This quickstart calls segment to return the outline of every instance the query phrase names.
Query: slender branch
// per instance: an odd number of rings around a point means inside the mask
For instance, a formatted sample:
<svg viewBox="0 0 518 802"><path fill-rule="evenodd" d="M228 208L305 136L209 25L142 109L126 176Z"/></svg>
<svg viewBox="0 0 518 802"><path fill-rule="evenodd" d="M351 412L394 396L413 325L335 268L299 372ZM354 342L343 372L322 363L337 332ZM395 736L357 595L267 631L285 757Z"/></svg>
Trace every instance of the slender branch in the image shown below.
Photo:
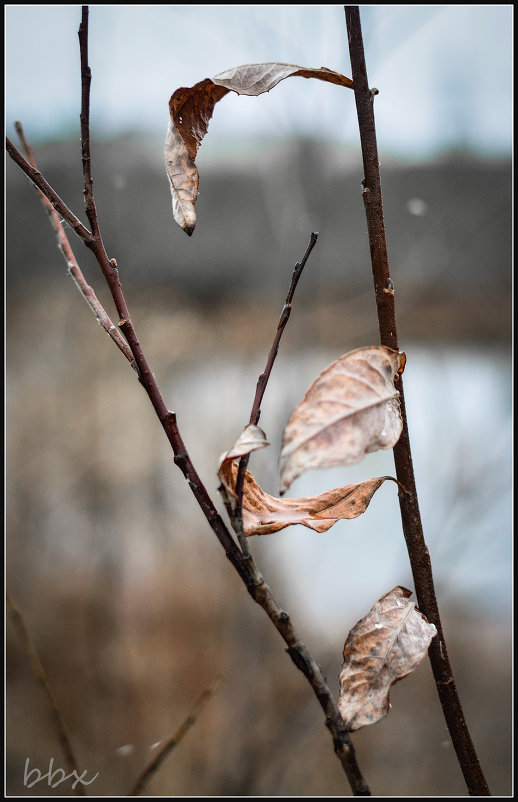
<svg viewBox="0 0 518 802"><path fill-rule="evenodd" d="M260 417L261 411L260 407L264 394L278 351L281 338L291 313L293 299L300 277L308 259L317 241L318 233L312 233L306 251L302 260L296 264L293 273L290 286L283 309L282 310L277 329L267 360L265 370L259 377L257 385L249 423L256 426Z"/></svg>
<svg viewBox="0 0 518 802"><path fill-rule="evenodd" d="M77 762L68 732L49 685L44 668L29 632L22 614L15 604L8 591L6 591L6 601L21 639L29 655L34 676L40 685L49 702L50 712L63 753L69 770L75 773L76 778L80 776ZM73 783L77 795L86 795L82 783Z"/></svg>
<svg viewBox="0 0 518 802"><path fill-rule="evenodd" d="M259 376L249 421L249 425L257 425L261 414L261 405L264 394L278 351L281 338L290 316L292 308L292 302L299 279L311 252L316 243L318 237L318 233L312 233L303 259L295 265L289 290L281 314L274 339L268 356L264 372ZM243 532L242 519L242 506L244 481L250 455L245 455L240 459L236 484L236 498L235 525L242 549L244 554L248 554L248 546Z"/></svg>
<svg viewBox="0 0 518 802"><path fill-rule="evenodd" d="M38 189L40 198L49 215L58 240L58 245L64 257L69 272L84 299L94 314L98 322L115 343L136 371L136 367L131 351L126 341L112 321L97 297L94 290L86 281L73 252L61 221L60 215L56 211L46 196ZM33 151L26 138L21 122L16 122L15 127L29 162L33 168L37 170L37 164Z"/></svg>
<svg viewBox="0 0 518 802"><path fill-rule="evenodd" d="M415 482L405 406L402 378L399 386L403 427L402 435L394 448L394 458L397 478L408 491L399 495L402 525L410 561L419 608L429 621L435 625L438 633L431 643L429 657L444 715L470 795L491 795L481 768L464 717L448 656L434 588L431 563L424 537ZM374 119L373 101L378 90L370 90L368 84L359 11L358 6L345 6L345 11L353 80L364 166L364 182L363 196L366 214L378 315L381 344L398 350L398 340L396 323L394 285L390 277L384 222L380 175Z"/></svg>
<svg viewBox="0 0 518 802"><path fill-rule="evenodd" d="M139 795L144 789L146 785L152 776L159 768L167 757L180 742L195 722L203 707L219 686L221 682L221 678L217 678L205 689L196 701L188 716L180 726L173 736L167 739L159 751L144 769L138 777L127 796Z"/></svg>
<svg viewBox="0 0 518 802"><path fill-rule="evenodd" d="M71 227L88 247L92 239L92 234L70 210L44 178L38 170L31 166L10 140L7 136L6 139L6 148L7 152L40 191L47 197L49 201L63 219L67 221Z"/></svg>
<svg viewBox="0 0 518 802"><path fill-rule="evenodd" d="M82 9L82 18L78 33L80 48L81 76L81 111L80 115L82 160L84 179L84 185L85 209L95 238L100 238L100 233L93 192L93 184L91 172L90 139L90 128L89 124L90 110L90 98L91 72L88 62L88 24L89 10L86 4Z"/></svg>

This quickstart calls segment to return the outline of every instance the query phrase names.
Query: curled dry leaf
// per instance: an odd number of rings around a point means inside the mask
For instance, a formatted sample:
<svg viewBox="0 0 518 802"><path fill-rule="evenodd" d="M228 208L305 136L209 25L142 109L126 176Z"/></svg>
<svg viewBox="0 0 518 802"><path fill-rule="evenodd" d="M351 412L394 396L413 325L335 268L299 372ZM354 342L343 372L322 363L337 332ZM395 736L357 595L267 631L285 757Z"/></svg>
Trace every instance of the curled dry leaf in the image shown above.
<svg viewBox="0 0 518 802"><path fill-rule="evenodd" d="M216 103L230 91L246 95L256 96L269 91L281 81L290 76L315 78L352 89L352 80L327 68L307 69L297 65L278 63L262 63L239 66L202 81L189 88L182 87L174 92L169 101L170 120L165 143L165 156L166 170L171 183L173 214L176 221L189 236L193 233L195 225L195 203L198 195L199 177L195 161L198 148L206 133Z"/></svg>
<svg viewBox="0 0 518 802"><path fill-rule="evenodd" d="M254 425L248 425L244 430L232 448L221 456L220 461L220 466L224 463L249 454L253 451L270 445L263 430L259 427Z"/></svg>
<svg viewBox="0 0 518 802"><path fill-rule="evenodd" d="M436 629L409 599L411 592L405 588L398 586L379 599L366 617L356 624L347 637L343 652L344 662L339 678L339 693L338 706L347 728L352 731L377 721L388 713L389 707L389 694L391 686L415 670L425 655L432 639L436 634Z"/></svg>
<svg viewBox="0 0 518 802"><path fill-rule="evenodd" d="M403 430L398 393L394 384L394 376L400 372L404 355L384 346L371 346L358 349L341 357L324 370L308 390L303 400L294 410L284 431L280 460L280 490L281 496L297 477L307 470L354 464L362 460L367 453L393 447Z"/></svg>
<svg viewBox="0 0 518 802"><path fill-rule="evenodd" d="M270 534L294 524L301 524L318 532L325 532L339 520L356 518L366 510L374 494L384 481L393 478L387 476L368 480L360 483L334 489L312 497L280 499L265 493L250 472L246 470L243 491L242 511L243 531L246 536ZM233 511L236 507L236 495L235 491L238 469L236 459L268 444L264 434L258 427L248 426L231 450L222 455L218 474L221 484L221 491L226 503Z"/></svg>
<svg viewBox="0 0 518 802"><path fill-rule="evenodd" d="M242 65L232 68L219 74L212 79L214 83L239 94L255 96L271 90L281 81L288 77L297 76L307 78L315 78L341 86L353 88L352 80L336 72L324 67L316 69L302 67L293 64L273 62Z"/></svg>

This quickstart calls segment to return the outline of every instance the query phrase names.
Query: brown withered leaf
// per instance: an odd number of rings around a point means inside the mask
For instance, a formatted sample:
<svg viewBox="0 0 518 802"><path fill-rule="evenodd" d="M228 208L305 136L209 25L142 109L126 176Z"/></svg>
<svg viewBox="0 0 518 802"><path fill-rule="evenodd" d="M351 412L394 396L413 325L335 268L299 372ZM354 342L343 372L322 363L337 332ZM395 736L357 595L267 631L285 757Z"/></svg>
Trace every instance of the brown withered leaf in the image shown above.
<svg viewBox="0 0 518 802"><path fill-rule="evenodd" d="M255 96L269 91L281 81L290 76L314 78L342 86L352 88L352 80L327 68L307 69L294 64L268 63L242 65L219 74L211 79L207 78L190 88L182 87L174 92L169 101L170 118L165 145L165 157L166 169L171 185L174 219L189 236L193 233L196 219L195 208L199 184L199 176L195 161L198 148L207 132L209 122L212 116L215 104L231 90L239 94Z"/></svg>
<svg viewBox="0 0 518 802"><path fill-rule="evenodd" d="M293 524L301 524L318 532L325 532L340 519L351 519L357 517L366 510L374 494L384 481L393 478L387 476L368 480L360 483L334 489L312 497L280 499L265 493L247 469L244 480L242 509L243 531L246 536L271 534ZM226 502L234 511L237 503L235 490L238 470L237 458L268 444L264 434L258 427L248 426L231 450L222 455L218 472L223 496Z"/></svg>
<svg viewBox="0 0 518 802"><path fill-rule="evenodd" d="M344 663L339 678L339 690L338 707L348 729L352 731L376 722L389 712L389 694L392 685L414 671L426 654L432 638L436 635L436 629L409 599L411 592L405 588L397 586L377 601L367 616L357 623L348 636L344 646Z"/></svg>
<svg viewBox="0 0 518 802"><path fill-rule="evenodd" d="M394 386L394 378L401 368L403 355L384 346L370 346L355 350L341 357L324 370L311 386L302 401L293 411L284 432L280 458L280 495L284 493L295 479L307 470L354 464L362 460L367 453L393 447L402 432L402 421L399 402L399 393Z"/></svg>

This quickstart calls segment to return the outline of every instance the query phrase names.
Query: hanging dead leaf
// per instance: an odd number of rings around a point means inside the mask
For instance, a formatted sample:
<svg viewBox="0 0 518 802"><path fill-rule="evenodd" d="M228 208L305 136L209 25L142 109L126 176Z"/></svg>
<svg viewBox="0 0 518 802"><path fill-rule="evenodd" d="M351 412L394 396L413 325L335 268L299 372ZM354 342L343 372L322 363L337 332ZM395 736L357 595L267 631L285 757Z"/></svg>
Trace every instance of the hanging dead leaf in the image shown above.
<svg viewBox="0 0 518 802"><path fill-rule="evenodd" d="M359 516L366 510L376 490L388 479L396 480L387 476L368 480L360 483L334 489L312 497L280 499L266 493L255 480L250 471L246 471L243 489L242 511L243 529L245 536L271 534L293 524L301 524L318 532L325 532L340 519L351 519ZM218 474L221 484L221 491L225 501L231 510L235 510L237 502L235 490L238 470L236 459L268 444L264 434L258 427L248 426L231 450L222 455Z"/></svg>
<svg viewBox="0 0 518 802"><path fill-rule="evenodd" d="M402 421L399 402L399 394L394 385L394 377L400 369L402 355L384 346L370 346L353 351L341 357L324 370L308 390L303 400L294 410L285 429L280 458L280 490L281 496L297 477L307 470L354 464L362 460L367 453L393 447L402 432Z"/></svg>
<svg viewBox="0 0 518 802"><path fill-rule="evenodd" d="M230 91L245 95L256 96L269 91L281 81L290 76L314 78L342 86L352 88L352 80L327 68L307 69L297 65L278 63L263 63L239 66L202 81L189 88L182 87L174 92L169 101L170 120L165 143L165 157L166 169L171 185L174 219L189 236L193 233L196 219L195 204L198 194L199 176L195 161L198 148L207 131L215 104Z"/></svg>
<svg viewBox="0 0 518 802"><path fill-rule="evenodd" d="M365 618L358 622L348 635L344 648L344 663L339 678L339 693L338 706L347 728L351 731L376 722L389 712L389 693L392 685L415 670L425 655L432 639L437 633L435 626L431 624L409 599L411 592L399 585L379 599Z"/></svg>

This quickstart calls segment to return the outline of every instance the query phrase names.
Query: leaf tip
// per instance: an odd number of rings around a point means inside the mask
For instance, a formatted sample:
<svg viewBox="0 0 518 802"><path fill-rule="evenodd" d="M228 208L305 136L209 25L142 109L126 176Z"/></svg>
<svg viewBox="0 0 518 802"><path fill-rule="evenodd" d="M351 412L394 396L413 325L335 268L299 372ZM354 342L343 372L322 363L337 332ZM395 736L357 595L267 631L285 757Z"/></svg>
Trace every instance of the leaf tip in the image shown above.
<svg viewBox="0 0 518 802"><path fill-rule="evenodd" d="M280 471L279 482L279 496L284 496L286 492L289 488L292 482L295 477L291 476L287 476L287 472L284 465L281 465ZM281 459L282 462L282 456Z"/></svg>

